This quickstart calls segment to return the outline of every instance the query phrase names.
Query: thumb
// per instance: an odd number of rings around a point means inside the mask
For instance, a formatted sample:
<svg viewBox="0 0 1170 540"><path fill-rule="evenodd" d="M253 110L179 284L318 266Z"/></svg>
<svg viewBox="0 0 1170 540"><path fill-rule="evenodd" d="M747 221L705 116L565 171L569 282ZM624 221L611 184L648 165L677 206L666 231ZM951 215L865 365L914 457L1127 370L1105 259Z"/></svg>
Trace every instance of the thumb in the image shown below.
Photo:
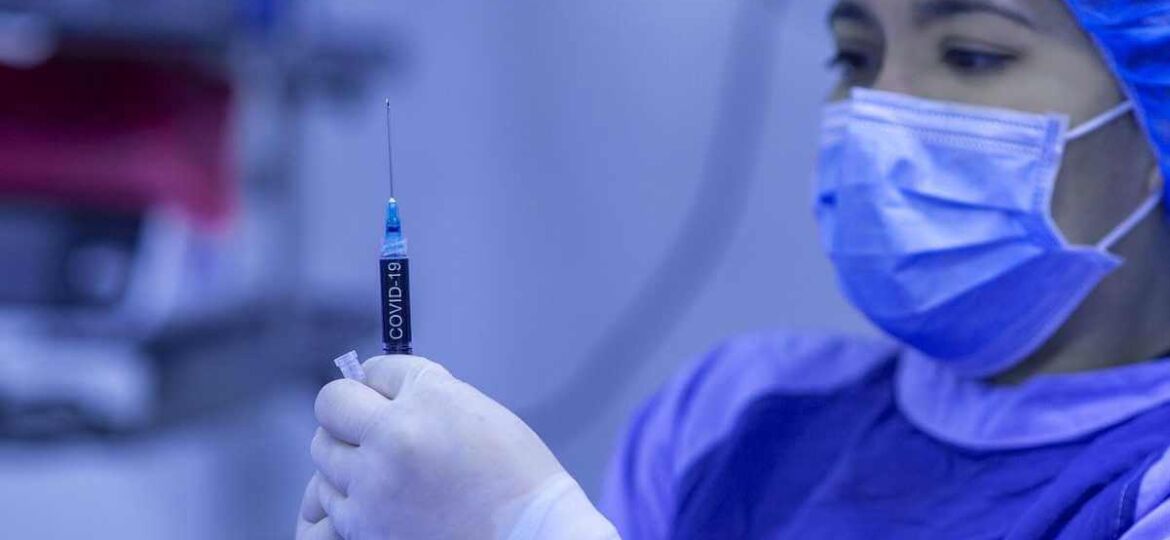
<svg viewBox="0 0 1170 540"><path fill-rule="evenodd" d="M414 384L431 377L440 377L444 379L449 379L453 376L442 366L423 357L408 355L388 355L373 357L366 361L363 366L367 377L366 384L371 388L391 400L398 398Z"/></svg>

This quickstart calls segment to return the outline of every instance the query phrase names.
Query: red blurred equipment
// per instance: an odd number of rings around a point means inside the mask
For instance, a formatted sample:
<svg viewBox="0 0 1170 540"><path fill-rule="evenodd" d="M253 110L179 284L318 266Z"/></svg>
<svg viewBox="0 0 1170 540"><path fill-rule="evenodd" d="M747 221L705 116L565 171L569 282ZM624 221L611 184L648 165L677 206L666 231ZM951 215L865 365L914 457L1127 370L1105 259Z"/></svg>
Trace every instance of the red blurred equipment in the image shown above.
<svg viewBox="0 0 1170 540"><path fill-rule="evenodd" d="M30 201L90 209L137 213L160 206L176 209L201 226L222 225L232 212L235 195L229 142L230 88L227 82L192 65L97 59L58 59L32 69L14 69L0 66L0 200Z"/></svg>

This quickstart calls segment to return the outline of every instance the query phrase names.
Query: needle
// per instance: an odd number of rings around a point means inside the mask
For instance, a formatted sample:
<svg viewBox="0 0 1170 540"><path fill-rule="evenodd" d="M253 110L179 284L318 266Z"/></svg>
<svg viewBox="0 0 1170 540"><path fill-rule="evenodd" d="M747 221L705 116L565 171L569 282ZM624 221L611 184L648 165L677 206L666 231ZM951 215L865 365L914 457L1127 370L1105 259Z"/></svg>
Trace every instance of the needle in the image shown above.
<svg viewBox="0 0 1170 540"><path fill-rule="evenodd" d="M392 201L395 195L394 184L393 153L392 148L391 113L390 100L386 99L386 119L387 139L388 173L390 189L390 197Z"/></svg>

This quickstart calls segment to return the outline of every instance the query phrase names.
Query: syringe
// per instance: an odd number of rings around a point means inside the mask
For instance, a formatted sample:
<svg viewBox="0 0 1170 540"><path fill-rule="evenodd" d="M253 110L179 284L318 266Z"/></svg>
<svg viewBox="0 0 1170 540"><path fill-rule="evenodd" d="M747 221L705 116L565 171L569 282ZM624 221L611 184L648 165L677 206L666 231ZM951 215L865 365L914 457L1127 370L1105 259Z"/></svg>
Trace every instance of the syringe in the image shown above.
<svg viewBox="0 0 1170 540"><path fill-rule="evenodd" d="M390 197L387 203L384 234L379 265L382 299L382 329L383 349L386 354L412 354L411 315L409 281L409 264L406 241L403 234L398 205L394 195L393 157L391 135L390 104L387 99L386 107L388 167L390 184Z"/></svg>

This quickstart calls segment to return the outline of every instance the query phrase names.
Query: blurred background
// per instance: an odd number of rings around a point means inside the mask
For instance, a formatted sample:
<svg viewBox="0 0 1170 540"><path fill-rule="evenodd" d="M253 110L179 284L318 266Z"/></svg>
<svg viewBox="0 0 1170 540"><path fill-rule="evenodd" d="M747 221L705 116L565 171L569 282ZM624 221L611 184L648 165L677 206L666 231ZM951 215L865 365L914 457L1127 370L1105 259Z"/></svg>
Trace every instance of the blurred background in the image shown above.
<svg viewBox="0 0 1170 540"><path fill-rule="evenodd" d="M632 410L677 369L730 335L783 328L867 331L838 297L808 209L820 103L830 82L824 0L643 0L639 2L552 0L389 2L370 0L0 0L0 500L7 536L16 538L231 539L290 538L302 490L312 471L308 455L314 393L337 374L329 360L351 348L368 357L379 352L378 251L387 186L383 100L394 104L395 171L412 258L415 347L529 420L590 494L598 494L608 457Z"/></svg>

